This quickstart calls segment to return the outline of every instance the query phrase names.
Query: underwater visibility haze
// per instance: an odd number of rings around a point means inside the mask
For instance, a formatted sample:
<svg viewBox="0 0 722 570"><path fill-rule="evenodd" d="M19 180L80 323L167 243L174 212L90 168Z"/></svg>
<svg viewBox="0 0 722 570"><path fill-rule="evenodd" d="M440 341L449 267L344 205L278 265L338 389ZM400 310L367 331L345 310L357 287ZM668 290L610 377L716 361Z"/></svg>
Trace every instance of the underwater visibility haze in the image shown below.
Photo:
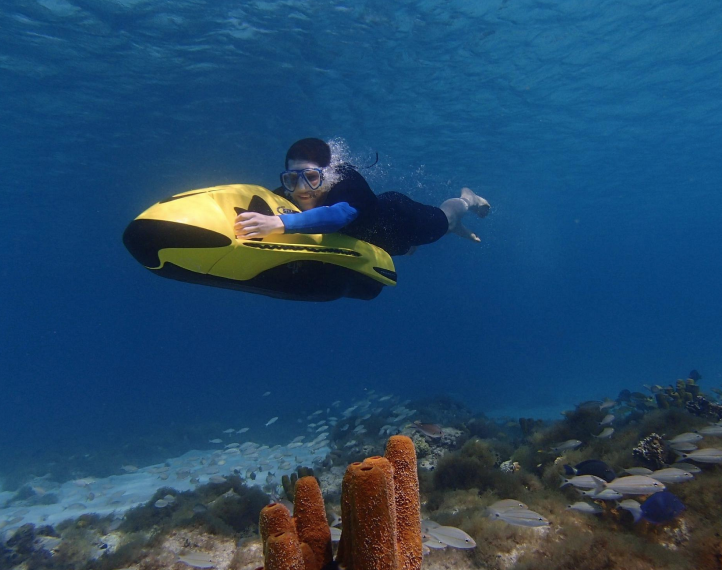
<svg viewBox="0 0 722 570"><path fill-rule="evenodd" d="M388 393L397 422L450 422L450 416L403 415L410 410L457 409L474 417L503 426L520 418L568 421L559 413L585 400L601 400L659 384L663 388L700 370L699 385L712 404L722 379L722 223L722 13L718 2L483 0L378 1L6 0L0 8L0 168L3 185L0 386L0 491L13 492L32 478L50 473L59 482L117 474L120 464L149 465L201 448L228 428L244 428L257 444L272 446L306 431L307 417L319 408L329 415ZM492 204L488 218L464 221L482 240L479 245L453 235L394 260L399 281L372 301L296 302L155 278L130 256L120 238L136 215L163 198L196 188L241 183L276 188L287 147L304 136L336 141L356 166L378 163L361 171L376 193L398 191L435 206L468 186ZM583 438L578 431L561 429L528 443L533 448ZM675 516L697 516L684 496L685 506L662 505ZM441 471L435 491L461 488ZM636 430L625 445L628 452L647 434ZM484 454L465 447L469 466ZM570 463L611 456L573 456ZM465 436L487 437L471 428Z"/></svg>

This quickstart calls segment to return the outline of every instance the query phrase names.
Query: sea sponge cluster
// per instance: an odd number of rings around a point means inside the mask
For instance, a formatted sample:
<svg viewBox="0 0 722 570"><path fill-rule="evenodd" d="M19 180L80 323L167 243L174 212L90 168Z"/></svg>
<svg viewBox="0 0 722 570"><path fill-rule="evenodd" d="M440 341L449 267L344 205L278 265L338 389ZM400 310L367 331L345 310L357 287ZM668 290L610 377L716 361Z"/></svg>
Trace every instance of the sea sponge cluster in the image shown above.
<svg viewBox="0 0 722 570"><path fill-rule="evenodd" d="M331 562L332 555L330 530L326 517L323 498L316 479L310 475L299 479L296 484L294 510L296 514L293 518L285 506L279 503L268 504L261 512L259 524L263 547L265 566L266 570L320 570Z"/></svg>
<svg viewBox="0 0 722 570"><path fill-rule="evenodd" d="M417 474L416 455L413 442L407 436L394 436L389 439L384 457L376 456L348 466L343 482L341 503L343 527L336 561L348 570L420 570L422 560L422 542L420 522L419 484ZM295 486L294 516L281 504L269 504L261 513L259 526L264 547L264 570L320 570L332 562L330 530L326 519L323 499L317 481L312 477L302 477Z"/></svg>

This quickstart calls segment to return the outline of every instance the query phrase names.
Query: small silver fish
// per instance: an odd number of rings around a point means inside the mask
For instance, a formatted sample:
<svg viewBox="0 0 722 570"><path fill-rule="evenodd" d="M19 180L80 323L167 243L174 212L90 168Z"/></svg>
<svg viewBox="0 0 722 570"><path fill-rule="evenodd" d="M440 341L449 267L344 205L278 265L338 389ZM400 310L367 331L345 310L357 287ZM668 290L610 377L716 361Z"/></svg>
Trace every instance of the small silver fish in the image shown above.
<svg viewBox="0 0 722 570"><path fill-rule="evenodd" d="M500 520L516 526L534 527L549 526L549 521L538 513L527 509L511 508L500 512L496 511L492 513L491 518L495 520Z"/></svg>
<svg viewBox="0 0 722 570"><path fill-rule="evenodd" d="M702 472L701 468L695 465L689 463L679 462L674 464L676 468L681 469L688 472L692 474L697 474Z"/></svg>
<svg viewBox="0 0 722 570"><path fill-rule="evenodd" d="M438 424L428 423L422 423L419 421L413 421L413 427L424 435L433 439L437 439L443 437L443 429Z"/></svg>
<svg viewBox="0 0 722 570"><path fill-rule="evenodd" d="M527 505L515 499L503 499L494 503L488 507L491 510L495 510L499 512L513 508L517 508L528 509Z"/></svg>
<svg viewBox="0 0 722 570"><path fill-rule="evenodd" d="M427 534L445 544L454 548L464 549L468 549L476 547L476 544L472 537L460 529L449 526L439 526L428 530L426 534Z"/></svg>
<svg viewBox="0 0 722 570"><path fill-rule="evenodd" d="M642 515L641 507L640 503L635 500L631 499L627 499L620 502L618 506L630 512L634 518L634 522L638 522Z"/></svg>
<svg viewBox="0 0 722 570"><path fill-rule="evenodd" d="M663 483L668 484L679 483L691 480L694 478L693 474L687 471L677 468L667 468L655 471L649 476Z"/></svg>
<svg viewBox="0 0 722 570"><path fill-rule="evenodd" d="M608 398L605 398L603 402L601 403L599 407L600 411L614 407L617 403L616 401Z"/></svg>
<svg viewBox="0 0 722 570"><path fill-rule="evenodd" d="M606 488L616 491L623 494L642 495L646 495L665 490L665 485L649 476L631 475L615 479L610 483L606 483Z"/></svg>
<svg viewBox="0 0 722 570"><path fill-rule="evenodd" d="M698 430L698 433L705 436L722 436L722 426L718 425L712 425Z"/></svg>
<svg viewBox="0 0 722 570"><path fill-rule="evenodd" d="M567 510L573 510L585 513L592 514L599 514L603 512L603 508L598 505L589 503L584 501L579 501L575 503L567 506Z"/></svg>
<svg viewBox="0 0 722 570"><path fill-rule="evenodd" d="M138 467L133 465L125 465L121 467L121 470L125 471L127 473L134 473L138 471Z"/></svg>
<svg viewBox="0 0 722 570"><path fill-rule="evenodd" d="M549 449L554 452L558 452L575 449L582 445L582 442L579 440L572 439L555 445Z"/></svg>
<svg viewBox="0 0 722 570"><path fill-rule="evenodd" d="M630 468L623 470L627 473L631 475L650 475L654 472L650 469L641 467L632 467L634 468Z"/></svg>
<svg viewBox="0 0 722 570"><path fill-rule="evenodd" d="M693 443L689 442L679 442L675 443L670 443L668 444L671 449L675 451L688 452L698 449L698 446Z"/></svg>
<svg viewBox="0 0 722 570"><path fill-rule="evenodd" d="M429 530L441 526L440 524L432 520L427 519L423 519L421 522L421 529L422 533L426 533Z"/></svg>
<svg viewBox="0 0 722 570"><path fill-rule="evenodd" d="M605 481L599 477L592 475L583 475L581 476L576 476L569 478L562 477L562 481L560 488L570 485L580 489L596 489L601 492L604 488Z"/></svg>
<svg viewBox="0 0 722 570"><path fill-rule="evenodd" d="M687 459L703 463L713 463L717 464L722 463L722 450L713 448L704 448L685 453L676 452L680 455L680 460Z"/></svg>
<svg viewBox="0 0 722 570"><path fill-rule="evenodd" d="M278 417L272 417L265 425L266 427L269 426L274 423L278 420Z"/></svg>
<svg viewBox="0 0 722 570"><path fill-rule="evenodd" d="M422 544L432 549L439 550L444 550L448 546L443 542L425 533L422 533Z"/></svg>
<svg viewBox="0 0 722 570"><path fill-rule="evenodd" d="M270 391L266 391L262 396L262 397L266 397L272 394L271 393Z"/></svg>
<svg viewBox="0 0 722 570"><path fill-rule="evenodd" d="M197 552L190 552L183 555L178 555L178 561L182 562L191 567L201 569L206 569L215 568L215 563L212 558L208 554Z"/></svg>
<svg viewBox="0 0 722 570"><path fill-rule="evenodd" d="M605 427L600 434L596 435L593 436L600 439L607 439L611 437L615 431L614 428L609 427Z"/></svg>
<svg viewBox="0 0 722 570"><path fill-rule="evenodd" d="M168 506L169 504L169 502L167 500L163 499L157 499L159 500L155 501L154 506L158 508L163 508Z"/></svg>
<svg viewBox="0 0 722 570"><path fill-rule="evenodd" d="M693 443L703 439L703 436L698 433L687 432L682 434L681 434L668 441L669 444L680 443Z"/></svg>
<svg viewBox="0 0 722 570"><path fill-rule="evenodd" d="M235 433L240 434L247 432L251 428L245 427L240 429Z"/></svg>
<svg viewBox="0 0 722 570"><path fill-rule="evenodd" d="M226 478L220 475L212 475L208 478L210 483L219 484L227 482Z"/></svg>
<svg viewBox="0 0 722 570"><path fill-rule="evenodd" d="M610 424L614 421L615 417L613 414L607 414L599 423L599 427L605 426Z"/></svg>
<svg viewBox="0 0 722 570"><path fill-rule="evenodd" d="M230 428L223 431L224 434L228 434L235 433L235 429L234 428Z"/></svg>
<svg viewBox="0 0 722 570"><path fill-rule="evenodd" d="M222 440L217 438L209 440L210 443L217 444L222 443Z"/></svg>
<svg viewBox="0 0 722 570"><path fill-rule="evenodd" d="M591 498L594 500L617 500L622 498L623 496L620 492L610 489L606 489L600 490L596 489L584 490L577 489L583 495Z"/></svg>

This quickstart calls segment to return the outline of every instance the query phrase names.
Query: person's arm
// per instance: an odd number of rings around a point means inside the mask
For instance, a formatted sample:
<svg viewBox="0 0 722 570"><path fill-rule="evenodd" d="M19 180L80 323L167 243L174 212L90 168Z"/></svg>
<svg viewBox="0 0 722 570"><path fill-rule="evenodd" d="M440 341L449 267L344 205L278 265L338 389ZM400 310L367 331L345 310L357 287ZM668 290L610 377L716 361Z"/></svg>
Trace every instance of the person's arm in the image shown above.
<svg viewBox="0 0 722 570"><path fill-rule="evenodd" d="M346 202L340 202L329 206L323 206L311 209L300 213L288 214L283 214L279 216L284 225L286 234L301 233L319 233L323 234L336 232L356 219L358 215L358 211Z"/></svg>

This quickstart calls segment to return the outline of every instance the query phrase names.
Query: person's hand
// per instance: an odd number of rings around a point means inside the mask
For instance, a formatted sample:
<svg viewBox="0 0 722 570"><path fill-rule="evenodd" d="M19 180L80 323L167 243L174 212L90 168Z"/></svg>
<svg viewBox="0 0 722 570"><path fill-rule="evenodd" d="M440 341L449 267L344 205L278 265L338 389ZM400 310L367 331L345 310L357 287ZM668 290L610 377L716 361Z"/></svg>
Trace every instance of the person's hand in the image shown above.
<svg viewBox="0 0 722 570"><path fill-rule="evenodd" d="M270 216L252 212L244 212L237 216L234 223L234 229L235 235L239 239L263 238L273 234L284 234L285 228L280 217L272 215Z"/></svg>

